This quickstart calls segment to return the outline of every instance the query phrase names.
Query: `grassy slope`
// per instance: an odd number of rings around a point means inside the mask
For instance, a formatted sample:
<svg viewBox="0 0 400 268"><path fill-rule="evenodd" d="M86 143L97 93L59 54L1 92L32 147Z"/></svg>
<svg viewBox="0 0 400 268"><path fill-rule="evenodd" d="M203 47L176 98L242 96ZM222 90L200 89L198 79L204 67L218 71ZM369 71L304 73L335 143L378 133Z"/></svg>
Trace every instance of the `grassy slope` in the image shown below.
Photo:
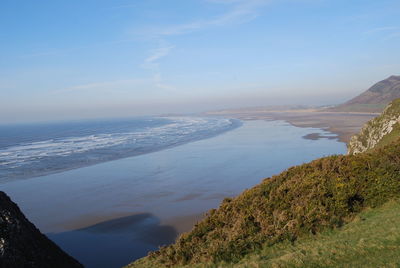
<svg viewBox="0 0 400 268"><path fill-rule="evenodd" d="M393 128L392 132L384 136L380 142L376 145L374 149L379 148L381 148L388 145L393 142L393 141L399 137L400 137L400 124L398 123L394 125Z"/></svg>
<svg viewBox="0 0 400 268"><path fill-rule="evenodd" d="M293 243L287 242L280 243L270 247L266 247L256 253L251 254L242 259L239 263L234 264L220 263L212 265L190 265L185 267L201 268L206 267L285 267L400 267L400 201L392 201L387 203L381 208L365 210L361 213L350 223L339 229L326 231L318 235L314 236L310 235L302 238ZM143 259L130 267L162 267L147 259Z"/></svg>
<svg viewBox="0 0 400 268"><path fill-rule="evenodd" d="M396 201L392 201L377 209L369 209L362 213L353 221L342 228L337 230L323 232L322 234L302 239L293 244L287 242L279 244L270 248L266 248L256 255L252 255L246 258L235 267L248 267L257 263L256 267L297 267L399 267L400 263L400 202Z"/></svg>

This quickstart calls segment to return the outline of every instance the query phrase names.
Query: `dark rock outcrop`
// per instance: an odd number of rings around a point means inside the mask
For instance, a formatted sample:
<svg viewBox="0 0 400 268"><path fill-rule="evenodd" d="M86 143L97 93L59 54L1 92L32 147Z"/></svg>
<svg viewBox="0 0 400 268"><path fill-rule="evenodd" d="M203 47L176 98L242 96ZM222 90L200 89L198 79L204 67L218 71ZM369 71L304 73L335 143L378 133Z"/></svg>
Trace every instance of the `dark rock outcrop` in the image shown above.
<svg viewBox="0 0 400 268"><path fill-rule="evenodd" d="M55 243L50 240L35 227L23 214L16 204L12 202L10 198L5 193L0 191L0 267L15 268L23 267L26 268L64 268L84 267L79 263L59 248Z"/></svg>

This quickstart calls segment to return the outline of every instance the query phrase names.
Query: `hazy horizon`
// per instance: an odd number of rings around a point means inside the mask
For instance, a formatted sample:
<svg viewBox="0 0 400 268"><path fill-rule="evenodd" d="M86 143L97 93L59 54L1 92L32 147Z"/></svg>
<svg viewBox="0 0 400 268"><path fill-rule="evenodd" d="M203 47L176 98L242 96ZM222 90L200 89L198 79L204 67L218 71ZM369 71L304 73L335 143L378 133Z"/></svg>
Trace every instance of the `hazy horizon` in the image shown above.
<svg viewBox="0 0 400 268"><path fill-rule="evenodd" d="M390 76L399 74L400 66L400 24L399 20L400 2L393 0L374 1L292 0L201 0L181 1L177 0L95 1L71 1L59 2L43 0L39 1L2 1L0 22L0 73L0 123L67 120L113 117L125 117L171 113L196 113L210 110L275 105L328 105L341 103L368 89L373 84Z"/></svg>

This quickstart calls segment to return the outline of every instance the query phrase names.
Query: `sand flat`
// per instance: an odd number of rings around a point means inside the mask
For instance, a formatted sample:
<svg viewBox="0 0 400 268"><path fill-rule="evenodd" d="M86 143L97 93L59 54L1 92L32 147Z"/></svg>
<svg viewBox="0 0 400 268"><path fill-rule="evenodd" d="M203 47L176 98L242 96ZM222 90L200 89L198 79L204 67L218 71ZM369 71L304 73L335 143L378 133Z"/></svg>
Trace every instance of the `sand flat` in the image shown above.
<svg viewBox="0 0 400 268"><path fill-rule="evenodd" d="M209 115L229 116L243 120L284 120L297 127L308 128L321 128L333 133L337 134L339 140L342 142L348 143L350 139L354 134L358 133L364 124L373 118L379 115L379 113L344 112L330 112L319 109L301 109L293 110L287 109L283 110L253 109L243 109L239 110L230 110L206 113ZM310 138L314 138L313 136L309 136Z"/></svg>

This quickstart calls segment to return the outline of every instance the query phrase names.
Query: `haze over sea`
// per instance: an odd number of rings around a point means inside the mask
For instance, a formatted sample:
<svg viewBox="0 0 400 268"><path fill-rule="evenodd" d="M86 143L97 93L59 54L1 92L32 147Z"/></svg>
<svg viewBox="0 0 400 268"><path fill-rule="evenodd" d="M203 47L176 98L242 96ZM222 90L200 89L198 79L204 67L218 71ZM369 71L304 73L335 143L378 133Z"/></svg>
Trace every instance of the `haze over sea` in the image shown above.
<svg viewBox="0 0 400 268"><path fill-rule="evenodd" d="M33 125L2 126L0 145L0 189L8 193L31 221L66 251L88 267L119 267L145 255L148 251L157 249L160 245L172 243L179 233L189 230L206 210L217 207L223 198L233 196L258 183L264 178L276 174L290 166L303 163L322 156L345 153L345 145L334 139L309 140L302 137L312 133L330 134L322 130L310 128L298 128L281 121L242 121L220 118L158 118L145 117L132 119Z"/></svg>

